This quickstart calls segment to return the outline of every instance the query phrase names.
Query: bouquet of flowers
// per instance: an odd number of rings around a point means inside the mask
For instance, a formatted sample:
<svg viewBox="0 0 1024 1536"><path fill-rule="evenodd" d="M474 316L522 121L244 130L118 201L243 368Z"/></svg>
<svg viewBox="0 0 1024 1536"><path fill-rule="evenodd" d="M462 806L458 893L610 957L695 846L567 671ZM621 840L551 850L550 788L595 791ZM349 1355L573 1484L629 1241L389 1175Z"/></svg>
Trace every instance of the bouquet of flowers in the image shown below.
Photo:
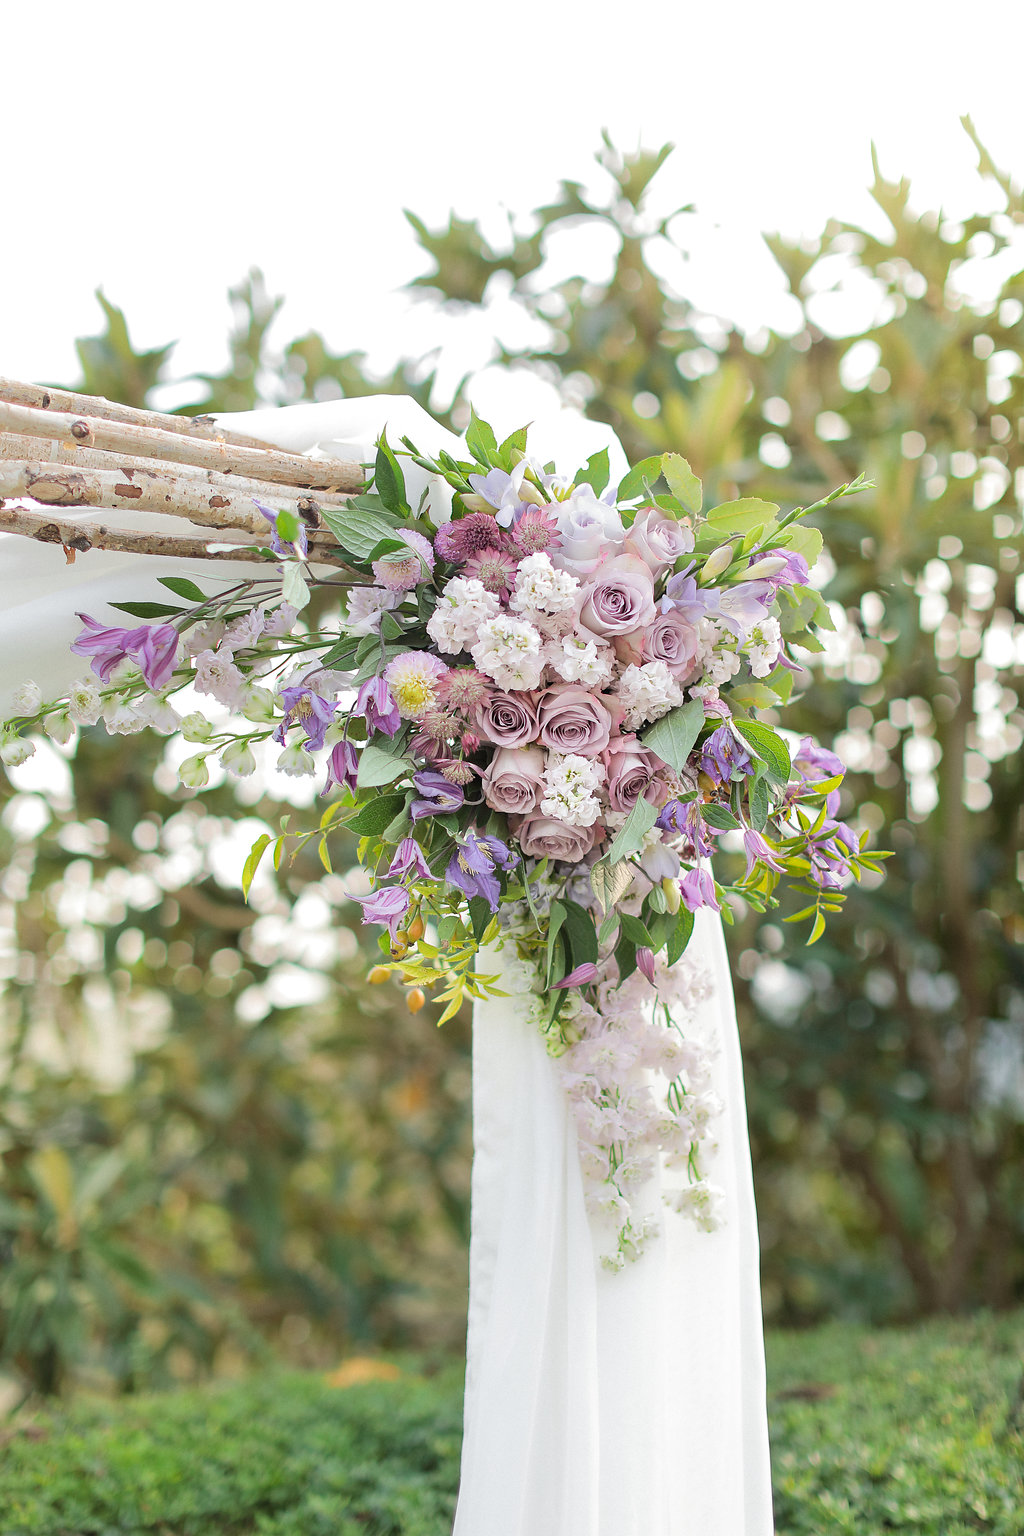
<svg viewBox="0 0 1024 1536"><path fill-rule="evenodd" d="M645 460L611 490L606 450L569 476L530 457L525 428L502 442L474 415L465 439L470 460L425 457L408 438L396 450L383 434L365 491L318 514L338 544L332 566L317 565L303 514L257 502L271 537L264 571L210 594L180 576L164 580L177 602L122 604L137 626L108 628L85 613L74 647L93 671L57 701L28 684L0 738L3 762L22 762L38 725L59 742L101 719L109 732L178 731L197 748L179 769L184 786L202 789L213 757L236 777L256 770L255 744L273 738L285 773L320 776L327 805L315 828L259 838L244 868L246 894L262 858L314 840L328 869L331 839L344 827L372 881L361 918L382 928L375 982L397 975L415 1012L433 992L449 1018L463 1002L514 987L528 998L572 1098L592 1204L611 1234L604 1260L614 1268L638 1254L656 1226L633 1202L659 1154L680 1176L669 1202L709 1231L722 1216L701 1158L719 1105L708 1087L708 1048L680 1027L708 988L707 974L685 956L698 908L711 907L731 921L730 896L765 910L783 881L807 898L788 921L808 920L813 944L850 883L885 858L837 816L843 763L808 737L792 745L757 713L786 703L801 665L792 649L822 650L815 630L832 627L826 604L808 579L823 539L804 519L864 483L843 486L814 506L788 511L751 497L703 510L701 484L683 457L670 453ZM410 506L401 460L410 459L450 489ZM718 844L745 854L743 874L723 885L714 874ZM186 686L221 707L180 713L174 700ZM344 602L331 614L320 600L336 588ZM495 944L515 950L494 971Z"/></svg>

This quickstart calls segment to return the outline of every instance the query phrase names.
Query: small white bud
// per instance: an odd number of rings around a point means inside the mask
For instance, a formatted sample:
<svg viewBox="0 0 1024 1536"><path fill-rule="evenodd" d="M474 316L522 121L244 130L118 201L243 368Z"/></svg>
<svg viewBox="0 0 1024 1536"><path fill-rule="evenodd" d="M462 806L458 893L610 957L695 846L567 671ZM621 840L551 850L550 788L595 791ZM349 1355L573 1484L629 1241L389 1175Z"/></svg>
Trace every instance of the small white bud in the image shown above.
<svg viewBox="0 0 1024 1536"><path fill-rule="evenodd" d="M209 781L209 775L205 754L197 754L183 761L178 770L180 782L187 788L198 789L205 787Z"/></svg>
<svg viewBox="0 0 1024 1536"><path fill-rule="evenodd" d="M784 556L767 556L757 561L741 574L741 579L745 581L763 578L772 576L786 568L788 562Z"/></svg>
<svg viewBox="0 0 1024 1536"><path fill-rule="evenodd" d="M14 767L19 766L28 760L35 752L35 746L33 742L23 737L9 735L0 740L0 759L6 767Z"/></svg>
<svg viewBox="0 0 1024 1536"><path fill-rule="evenodd" d="M273 691L261 686L253 684L245 687L242 696L242 712L246 719L257 724L269 723L275 719L275 704Z"/></svg>
<svg viewBox="0 0 1024 1536"><path fill-rule="evenodd" d="M199 712L192 712L182 718L180 725L181 733L186 741L199 743L208 741L212 735L213 729L211 722Z"/></svg>
<svg viewBox="0 0 1024 1536"><path fill-rule="evenodd" d="M61 745L66 745L71 739L75 732L75 726L66 709L49 714L43 722L43 727L47 736L52 740Z"/></svg>
<svg viewBox="0 0 1024 1536"><path fill-rule="evenodd" d="M733 561L734 545L728 544L715 549L707 558L702 569L701 576L702 580L706 582L711 580L725 571Z"/></svg>
<svg viewBox="0 0 1024 1536"><path fill-rule="evenodd" d="M297 742L285 747L278 758L276 765L279 771L291 776L300 777L315 774L316 766L313 756L308 752L303 744Z"/></svg>
<svg viewBox="0 0 1024 1536"><path fill-rule="evenodd" d="M230 742L222 751L220 761L226 771L234 777L245 777L250 775L256 770L256 759L247 740L241 739Z"/></svg>

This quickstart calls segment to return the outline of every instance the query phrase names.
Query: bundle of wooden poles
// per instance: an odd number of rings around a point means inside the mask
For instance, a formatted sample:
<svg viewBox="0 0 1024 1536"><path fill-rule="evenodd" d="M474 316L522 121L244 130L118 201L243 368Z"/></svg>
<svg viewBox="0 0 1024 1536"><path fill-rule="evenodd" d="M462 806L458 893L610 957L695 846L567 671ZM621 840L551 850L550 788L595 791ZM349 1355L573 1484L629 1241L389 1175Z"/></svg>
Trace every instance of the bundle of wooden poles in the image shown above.
<svg viewBox="0 0 1024 1536"><path fill-rule="evenodd" d="M213 417L183 417L124 406L99 397L0 379L0 530L63 546L69 562L80 552L96 549L217 560L264 561L259 553L243 546L268 546L272 530L254 500L297 514L308 529L310 560L344 567L336 542L322 524L321 509L341 507L364 483L359 464L283 452L257 440L221 429ZM145 510L216 531L216 536L119 528L102 520L55 515L54 509ZM29 500L50 510L9 504Z"/></svg>

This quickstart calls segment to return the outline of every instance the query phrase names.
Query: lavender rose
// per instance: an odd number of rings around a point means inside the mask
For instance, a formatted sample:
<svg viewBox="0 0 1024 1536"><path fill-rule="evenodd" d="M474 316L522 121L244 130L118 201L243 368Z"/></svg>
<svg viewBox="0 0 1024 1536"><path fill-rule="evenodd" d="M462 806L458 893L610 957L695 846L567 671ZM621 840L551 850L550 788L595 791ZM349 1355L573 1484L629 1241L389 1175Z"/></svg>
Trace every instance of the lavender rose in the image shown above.
<svg viewBox="0 0 1024 1536"><path fill-rule="evenodd" d="M629 811L643 795L654 804L661 804L667 793L666 787L655 775L664 765L656 755L640 746L635 736L623 736L612 741L602 755L602 761L606 769L609 804L613 811Z"/></svg>
<svg viewBox="0 0 1024 1536"><path fill-rule="evenodd" d="M702 653L700 636L696 627L678 611L672 610L657 616L644 637L643 653L645 661L662 661L680 682L685 682L700 668Z"/></svg>
<svg viewBox="0 0 1024 1536"><path fill-rule="evenodd" d="M692 551L694 547L694 533L688 523L675 520L655 509L640 512L624 538L624 551L643 560L655 576L660 575L681 556Z"/></svg>
<svg viewBox="0 0 1024 1536"><path fill-rule="evenodd" d="M588 758L595 757L607 747L613 723L612 715L600 697L577 685L562 684L549 687L541 694L538 705L539 742L557 752L577 754Z"/></svg>
<svg viewBox="0 0 1024 1536"><path fill-rule="evenodd" d="M486 804L493 809L509 815L524 815L536 809L541 789L547 755L538 747L521 748L498 748L482 777L482 787Z"/></svg>
<svg viewBox="0 0 1024 1536"><path fill-rule="evenodd" d="M526 818L518 828L516 835L524 856L540 859L545 858L574 864L581 862L593 847L600 829L596 824L589 827L573 827L553 818L535 813Z"/></svg>
<svg viewBox="0 0 1024 1536"><path fill-rule="evenodd" d="M611 638L629 635L651 624L656 615L654 596L654 580L650 568L644 561L633 555L621 555L608 560L583 588L581 594L580 625L595 635Z"/></svg>
<svg viewBox="0 0 1024 1536"><path fill-rule="evenodd" d="M500 747L520 747L537 739L538 727L535 696L526 692L510 692L495 690L475 709L476 721L482 737Z"/></svg>
<svg viewBox="0 0 1024 1536"><path fill-rule="evenodd" d="M621 519L616 509L598 498L590 485L584 484L576 487L568 498L555 504L553 509L560 538L560 545L550 553L556 568L583 578L597 570L609 546L617 550L621 547L624 531Z"/></svg>

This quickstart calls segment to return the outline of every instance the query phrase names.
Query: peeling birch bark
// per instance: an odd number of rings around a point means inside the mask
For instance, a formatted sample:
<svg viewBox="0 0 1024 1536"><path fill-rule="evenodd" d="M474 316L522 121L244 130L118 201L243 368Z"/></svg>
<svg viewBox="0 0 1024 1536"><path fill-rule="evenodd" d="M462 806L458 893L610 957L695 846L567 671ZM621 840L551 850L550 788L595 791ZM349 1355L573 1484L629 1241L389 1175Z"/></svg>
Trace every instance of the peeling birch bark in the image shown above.
<svg viewBox="0 0 1024 1536"><path fill-rule="evenodd" d="M223 545L230 541L226 538L216 539L137 532L113 528L104 523L55 518L45 513L15 508L0 508L0 531L21 535L38 541L62 546L72 559L74 553L97 549L136 554L149 554L177 558L238 561L256 564L270 572L273 568L258 552L246 547L210 549L211 544ZM344 562L325 547L310 548L310 562L346 570ZM368 579L359 573L352 573L361 585Z"/></svg>
<svg viewBox="0 0 1024 1536"><path fill-rule="evenodd" d="M211 416L185 417L126 406L106 399L80 394L70 391L0 378L0 400L41 410L48 410L144 427L155 427L190 438L229 443L236 446L263 448L270 446L261 440L222 429Z"/></svg>
<svg viewBox="0 0 1024 1536"><path fill-rule="evenodd" d="M337 460L318 460L269 448L235 446L224 441L194 440L172 431L23 406L0 400L0 430L51 440L55 436L87 447L181 463L307 489L358 492L365 481L360 465Z"/></svg>
<svg viewBox="0 0 1024 1536"><path fill-rule="evenodd" d="M192 480L229 495L257 497L275 506L306 514L313 506L343 508L349 500L349 494L320 490L305 496L300 490L267 481L221 472L183 463L161 468L159 460L79 446L75 441L46 440L22 434L0 432L0 460L39 461L85 469L116 471L130 479L132 470L151 475Z"/></svg>

